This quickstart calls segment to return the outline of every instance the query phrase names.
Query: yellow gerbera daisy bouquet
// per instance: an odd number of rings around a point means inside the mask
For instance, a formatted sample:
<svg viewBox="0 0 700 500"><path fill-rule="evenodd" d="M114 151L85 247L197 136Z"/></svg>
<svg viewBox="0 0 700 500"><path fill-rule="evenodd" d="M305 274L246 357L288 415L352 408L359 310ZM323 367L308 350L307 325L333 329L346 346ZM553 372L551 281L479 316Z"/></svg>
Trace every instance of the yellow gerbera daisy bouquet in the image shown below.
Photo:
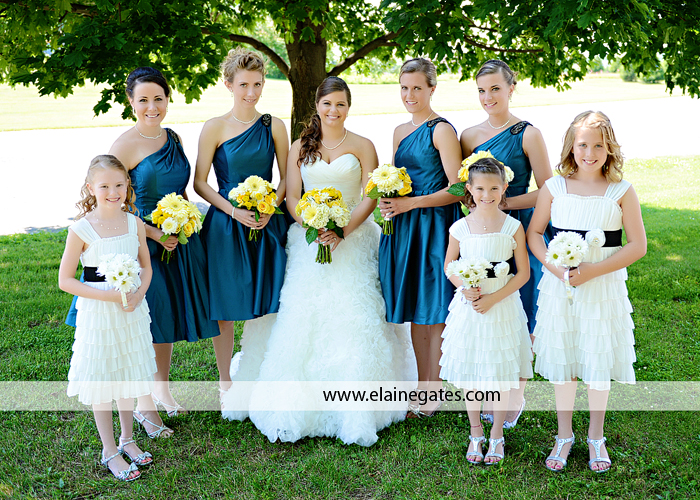
<svg viewBox="0 0 700 500"><path fill-rule="evenodd" d="M158 202L155 210L150 214L144 217L145 220L150 221L163 231L164 235L160 239L161 242L165 242L170 235L176 235L179 243L184 245L188 243L188 239L192 234L201 230L202 226L202 214L194 203L184 199L184 197L173 192L165 196ZM164 250L161 256L161 261L165 258L167 253L167 262L169 262L172 252Z"/></svg>
<svg viewBox="0 0 700 500"><path fill-rule="evenodd" d="M315 189L305 192L295 209L297 215L303 219L303 227L307 228L306 235L306 240L309 245L317 239L320 229L333 230L339 237L344 238L343 227L347 226L350 220L350 211L343 199L340 191L332 187L328 187L321 189ZM318 264L332 263L332 258L330 246L324 245L319 245L316 260Z"/></svg>
<svg viewBox="0 0 700 500"><path fill-rule="evenodd" d="M256 221L260 218L261 214L283 214L282 210L277 206L277 196L273 185L269 182L258 176L253 175L248 177L235 188L230 191L228 197L233 206L237 208L244 208L254 212ZM250 228L248 236L248 241L258 241L261 230Z"/></svg>
<svg viewBox="0 0 700 500"><path fill-rule="evenodd" d="M412 192L412 181L405 167L398 168L389 164L385 164L380 166L371 173L365 189L367 196L372 199L385 198L392 198L405 196ZM385 218L382 223L383 234L388 235L393 234L394 230L393 225L393 220L389 218Z"/></svg>

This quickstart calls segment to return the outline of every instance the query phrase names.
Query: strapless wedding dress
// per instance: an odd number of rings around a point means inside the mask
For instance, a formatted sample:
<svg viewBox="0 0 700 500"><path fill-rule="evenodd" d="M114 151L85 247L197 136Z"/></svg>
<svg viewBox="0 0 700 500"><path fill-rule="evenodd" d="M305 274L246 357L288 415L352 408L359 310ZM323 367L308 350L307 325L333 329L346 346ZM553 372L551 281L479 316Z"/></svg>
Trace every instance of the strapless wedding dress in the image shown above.
<svg viewBox="0 0 700 500"><path fill-rule="evenodd" d="M288 233L286 273L281 293L279 313L246 322L240 351L234 358L231 369L233 381L287 381L306 382L329 381L413 381L417 379L416 366L408 330L402 325L387 324L384 303L378 278L377 257L380 228L368 219L342 241L333 253L331 264L316 264L317 243L306 244L304 228L294 223ZM405 417L406 409L389 411L309 411L299 399L297 411L265 411L271 395L253 385L251 392L235 391L236 384L223 398L224 406L233 410L223 412L224 418L241 420L249 416L258 429L272 442L278 440L292 442L307 436L336 436L344 442L370 446L378 440L377 431ZM345 154L328 163L320 159L310 165L302 165L301 172L305 190L332 186L341 191L348 206L353 209L361 200L361 168L359 160L353 154Z"/></svg>

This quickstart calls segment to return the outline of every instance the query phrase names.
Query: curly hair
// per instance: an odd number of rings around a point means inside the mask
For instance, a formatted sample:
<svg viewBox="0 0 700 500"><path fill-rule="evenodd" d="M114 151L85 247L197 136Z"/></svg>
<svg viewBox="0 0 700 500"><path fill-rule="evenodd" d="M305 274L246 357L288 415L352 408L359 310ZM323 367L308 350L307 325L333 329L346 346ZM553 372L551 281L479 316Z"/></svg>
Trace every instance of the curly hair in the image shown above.
<svg viewBox="0 0 700 500"><path fill-rule="evenodd" d="M575 161L573 151L576 133L580 128L595 128L600 129L602 135L603 143L608 155L605 163L601 169L608 182L620 182L623 177L623 166L624 160L620 146L616 139L610 120L605 114L599 111L586 111L578 115L570 125L564 137L563 146L560 162L556 167L557 172L564 177L570 176L577 172L578 168Z"/></svg>
<svg viewBox="0 0 700 500"><path fill-rule="evenodd" d="M300 136L300 150L297 165L300 166L305 163L312 163L321 157L320 149L322 136L321 121L318 113L314 113L305 129ZM351 95L350 90L346 82L338 77L332 76L327 78L317 87L315 102L317 105L323 97L335 92L345 92L349 108L351 105Z"/></svg>
<svg viewBox="0 0 700 500"><path fill-rule="evenodd" d="M91 194L88 186L92 181L93 175L97 170L112 169L121 171L124 173L127 184L127 196L122 210L133 214L137 213L137 209L134 204L135 198L135 194L131 184L131 180L127 169L114 155L99 155L91 161L84 183L81 189L81 200L76 205L79 211L76 220L81 218L96 208L97 202L95 196Z"/></svg>
<svg viewBox="0 0 700 500"><path fill-rule="evenodd" d="M468 173L468 179L466 184L470 186L473 185L474 179L474 174L487 174L499 176L503 185L507 185L506 174L503 164L494 158L481 158L469 166ZM476 206L474 202L473 197L465 185L465 192L464 203L470 209ZM506 199L506 194L504 190L499 207L503 206L503 207L507 206Z"/></svg>
<svg viewBox="0 0 700 500"><path fill-rule="evenodd" d="M258 52L238 47L240 48L231 49L220 66L223 78L229 82L233 82L236 74L240 71L253 71L260 72L264 80L266 73L265 63L262 56Z"/></svg>

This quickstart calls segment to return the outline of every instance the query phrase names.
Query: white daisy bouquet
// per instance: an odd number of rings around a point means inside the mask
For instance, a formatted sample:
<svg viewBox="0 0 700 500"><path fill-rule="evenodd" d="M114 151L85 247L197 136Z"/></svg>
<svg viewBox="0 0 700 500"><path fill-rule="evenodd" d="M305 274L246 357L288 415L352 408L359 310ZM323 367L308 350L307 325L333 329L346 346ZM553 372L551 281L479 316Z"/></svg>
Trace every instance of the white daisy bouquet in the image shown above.
<svg viewBox="0 0 700 500"><path fill-rule="evenodd" d="M122 305L127 306L126 294L137 288L140 284L139 274L141 269L137 261L127 254L107 254L101 257L99 267L98 265L97 274L105 277L107 283L121 293Z"/></svg>
<svg viewBox="0 0 700 500"><path fill-rule="evenodd" d="M506 182L511 182L514 178L514 174L512 170L494 157L490 151L480 151L470 155L470 156L463 160L461 164L462 166L458 172L458 175L460 182L454 184L449 187L448 192L456 196L464 196L467 182L469 177L469 167L478 160L485 158L493 158L503 165L506 177Z"/></svg>
<svg viewBox="0 0 700 500"><path fill-rule="evenodd" d="M487 271L492 268L492 264L482 257L472 256L467 256L451 262L447 266L446 273L448 277L455 275L462 279L463 286L468 287L477 287L481 281L487 277Z"/></svg>
<svg viewBox="0 0 700 500"><path fill-rule="evenodd" d="M564 278L569 305L573 303L573 293L569 278L570 269L576 267L582 263L588 252L588 244L578 233L569 231L560 231L549 243L545 258L546 262L556 266L565 268Z"/></svg>
<svg viewBox="0 0 700 500"><path fill-rule="evenodd" d="M370 175L365 191L368 197L372 199L385 198L392 198L405 196L412 192L412 181L405 167L398 168L389 164L383 164L373 171ZM383 234L388 235L394 232L393 223L392 219L385 217L382 223Z"/></svg>
<svg viewBox="0 0 700 500"><path fill-rule="evenodd" d="M297 215L303 218L303 227L307 228L306 235L306 240L309 245L317 239L320 229L333 230L339 237L344 238L343 227L347 226L350 220L350 212L346 204L343 200L341 192L333 187L328 187L321 189L315 189L305 192L295 209ZM319 245L316 260L318 264L332 263L331 248L326 245Z"/></svg>
<svg viewBox="0 0 700 500"><path fill-rule="evenodd" d="M277 207L277 196L273 185L269 182L258 176L252 175L247 178L236 187L230 191L228 197L233 206L237 208L244 208L254 212L256 221L258 221L261 214L283 214L282 210ZM248 241L258 241L261 229L249 229Z"/></svg>
<svg viewBox="0 0 700 500"><path fill-rule="evenodd" d="M155 210L150 214L144 217L144 219L152 222L163 231L164 235L160 239L161 242L165 242L170 235L176 235L179 243L184 245L188 243L188 239L193 233L201 231L202 225L202 214L194 203L184 199L184 197L173 192L165 196L158 202ZM161 262L167 254L167 262L169 262L172 251L164 251L161 257Z"/></svg>

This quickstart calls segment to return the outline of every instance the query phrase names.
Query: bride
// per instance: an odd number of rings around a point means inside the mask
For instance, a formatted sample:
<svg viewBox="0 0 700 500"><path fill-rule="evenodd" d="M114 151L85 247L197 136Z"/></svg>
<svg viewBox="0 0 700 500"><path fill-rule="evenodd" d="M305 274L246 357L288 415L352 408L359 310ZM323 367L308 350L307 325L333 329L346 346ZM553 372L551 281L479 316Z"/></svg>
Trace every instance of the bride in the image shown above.
<svg viewBox="0 0 700 500"><path fill-rule="evenodd" d="M344 124L351 102L350 89L339 77L329 77L316 89L316 113L300 139L293 144L288 158L287 205L298 223L289 228L287 247L288 259L278 314L246 322L240 352L234 358L231 369L233 381L296 382L416 381L417 375L410 340L404 326L385 323L385 307L378 280L377 257L380 228L370 219L376 201L361 195L369 174L378 164L376 151L371 141L346 130ZM268 411L270 394L254 385L250 393L235 388L223 399L225 418L243 420L248 414L255 425L272 442L278 440L292 442L307 436L335 436L347 444L356 443L368 447L376 442L378 430L404 418L406 412L400 407L394 411L336 411L308 407L299 394L286 394L296 402L295 411ZM332 231L321 232L317 243L307 244L301 218L293 213L303 191L329 186L339 189L353 214L342 239ZM317 244L329 245L332 251L332 264L316 264ZM249 412L242 410L249 398Z"/></svg>

